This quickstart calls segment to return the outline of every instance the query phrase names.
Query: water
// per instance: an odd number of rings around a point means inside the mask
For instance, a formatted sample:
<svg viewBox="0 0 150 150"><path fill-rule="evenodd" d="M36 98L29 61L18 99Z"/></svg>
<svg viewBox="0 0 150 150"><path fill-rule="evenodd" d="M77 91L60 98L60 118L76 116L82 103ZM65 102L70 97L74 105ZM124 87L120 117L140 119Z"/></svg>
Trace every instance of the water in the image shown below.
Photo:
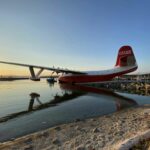
<svg viewBox="0 0 150 150"><path fill-rule="evenodd" d="M96 116L100 116L124 109L130 107L134 107L138 105L150 104L150 96L142 96L134 94L130 94L115 92L96 88L81 86L73 86L64 84L60 84L56 83L54 85L50 85L44 80L39 82L35 82L27 80L21 80L23 81L4 82L0 82L0 141L4 141L41 130L57 125L65 123L74 121L77 119L83 119L90 118Z"/></svg>

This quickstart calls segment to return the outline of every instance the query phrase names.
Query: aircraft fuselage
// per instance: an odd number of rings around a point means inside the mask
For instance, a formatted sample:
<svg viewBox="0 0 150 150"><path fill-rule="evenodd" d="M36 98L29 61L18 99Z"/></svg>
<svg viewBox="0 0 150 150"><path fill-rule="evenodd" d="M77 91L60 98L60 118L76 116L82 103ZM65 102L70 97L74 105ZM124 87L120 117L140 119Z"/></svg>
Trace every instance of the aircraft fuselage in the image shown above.
<svg viewBox="0 0 150 150"><path fill-rule="evenodd" d="M59 82L64 83L73 83L71 84L78 83L85 83L98 82L102 82L112 80L114 77L123 75L124 74L129 73L136 70L137 68L136 64L133 68L133 66L131 67L120 67L108 70L100 71L94 71L84 72L87 74L83 75L85 74L80 75L70 74L65 74L59 77Z"/></svg>

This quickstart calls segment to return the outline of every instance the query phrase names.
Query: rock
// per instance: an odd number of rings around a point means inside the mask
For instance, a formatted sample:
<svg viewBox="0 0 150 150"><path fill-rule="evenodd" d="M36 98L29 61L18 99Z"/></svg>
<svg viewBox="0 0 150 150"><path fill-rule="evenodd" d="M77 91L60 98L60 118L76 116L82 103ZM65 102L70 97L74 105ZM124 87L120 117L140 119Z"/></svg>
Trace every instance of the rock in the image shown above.
<svg viewBox="0 0 150 150"><path fill-rule="evenodd" d="M96 119L94 118L92 119L90 120L92 121L96 121Z"/></svg>
<svg viewBox="0 0 150 150"><path fill-rule="evenodd" d="M25 147L24 150L33 150L33 147L31 146L27 147Z"/></svg>
<svg viewBox="0 0 150 150"><path fill-rule="evenodd" d="M80 128L81 127L77 126L76 125L75 130L79 130Z"/></svg>
<svg viewBox="0 0 150 150"><path fill-rule="evenodd" d="M69 145L70 143L70 141L66 141L65 144L65 145Z"/></svg>
<svg viewBox="0 0 150 150"><path fill-rule="evenodd" d="M11 138L10 141L14 141L15 139L16 138Z"/></svg>
<svg viewBox="0 0 150 150"><path fill-rule="evenodd" d="M60 129L62 128L58 126L58 127L53 128L58 131L62 130Z"/></svg>
<svg viewBox="0 0 150 150"><path fill-rule="evenodd" d="M92 142L89 140L85 142L87 143L85 144L90 144Z"/></svg>
<svg viewBox="0 0 150 150"><path fill-rule="evenodd" d="M75 126L73 125L72 123L70 126L71 128Z"/></svg>
<svg viewBox="0 0 150 150"><path fill-rule="evenodd" d="M81 145L77 147L76 150L85 150L85 147L82 145Z"/></svg>
<svg viewBox="0 0 150 150"><path fill-rule="evenodd" d="M26 144L32 144L32 138L30 138L26 140L23 142Z"/></svg>
<svg viewBox="0 0 150 150"><path fill-rule="evenodd" d="M97 138L97 136L95 135L91 137L94 142Z"/></svg>
<svg viewBox="0 0 150 150"><path fill-rule="evenodd" d="M97 137L101 140L102 140L106 137L104 135L100 135Z"/></svg>
<svg viewBox="0 0 150 150"><path fill-rule="evenodd" d="M54 138L56 139L53 139L52 143L56 145L59 145L60 143L60 142L58 138Z"/></svg>
<svg viewBox="0 0 150 150"><path fill-rule="evenodd" d="M144 113L144 115L150 115L150 110L145 110Z"/></svg>
<svg viewBox="0 0 150 150"><path fill-rule="evenodd" d="M98 133L99 131L99 129L98 128L94 128L93 131L93 133Z"/></svg>
<svg viewBox="0 0 150 150"><path fill-rule="evenodd" d="M98 145L100 147L104 147L104 142L99 142Z"/></svg>
<svg viewBox="0 0 150 150"><path fill-rule="evenodd" d="M86 145L86 148L89 150L95 150L91 144L87 144L89 145Z"/></svg>
<svg viewBox="0 0 150 150"><path fill-rule="evenodd" d="M44 132L43 135L44 137L48 137L49 135L49 133L48 132Z"/></svg>
<svg viewBox="0 0 150 150"><path fill-rule="evenodd" d="M76 121L74 122L78 122L82 120L78 118L74 120Z"/></svg>

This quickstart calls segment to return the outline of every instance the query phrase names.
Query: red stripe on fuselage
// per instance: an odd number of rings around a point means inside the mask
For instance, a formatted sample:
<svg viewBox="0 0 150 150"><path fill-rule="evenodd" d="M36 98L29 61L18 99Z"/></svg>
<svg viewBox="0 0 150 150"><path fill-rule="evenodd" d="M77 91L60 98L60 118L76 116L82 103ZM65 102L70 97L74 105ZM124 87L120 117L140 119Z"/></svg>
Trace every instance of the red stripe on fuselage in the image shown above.
<svg viewBox="0 0 150 150"><path fill-rule="evenodd" d="M80 83L95 82L100 82L112 80L114 77L122 75L136 70L138 68L136 67L134 68L133 68L129 70L124 71L116 73L103 75L75 75L65 76L61 76L59 79L60 82L71 83Z"/></svg>

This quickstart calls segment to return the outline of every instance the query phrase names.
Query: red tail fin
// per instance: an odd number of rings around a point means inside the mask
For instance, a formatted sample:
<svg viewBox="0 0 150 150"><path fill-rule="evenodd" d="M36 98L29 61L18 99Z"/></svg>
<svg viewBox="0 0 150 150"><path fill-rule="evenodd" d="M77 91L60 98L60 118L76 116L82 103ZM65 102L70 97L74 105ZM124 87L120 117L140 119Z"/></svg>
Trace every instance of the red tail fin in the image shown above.
<svg viewBox="0 0 150 150"><path fill-rule="evenodd" d="M119 49L119 50L117 59L115 67L116 66L121 66L119 67L128 66L132 66L136 65L136 61L132 48L129 46L124 46Z"/></svg>

